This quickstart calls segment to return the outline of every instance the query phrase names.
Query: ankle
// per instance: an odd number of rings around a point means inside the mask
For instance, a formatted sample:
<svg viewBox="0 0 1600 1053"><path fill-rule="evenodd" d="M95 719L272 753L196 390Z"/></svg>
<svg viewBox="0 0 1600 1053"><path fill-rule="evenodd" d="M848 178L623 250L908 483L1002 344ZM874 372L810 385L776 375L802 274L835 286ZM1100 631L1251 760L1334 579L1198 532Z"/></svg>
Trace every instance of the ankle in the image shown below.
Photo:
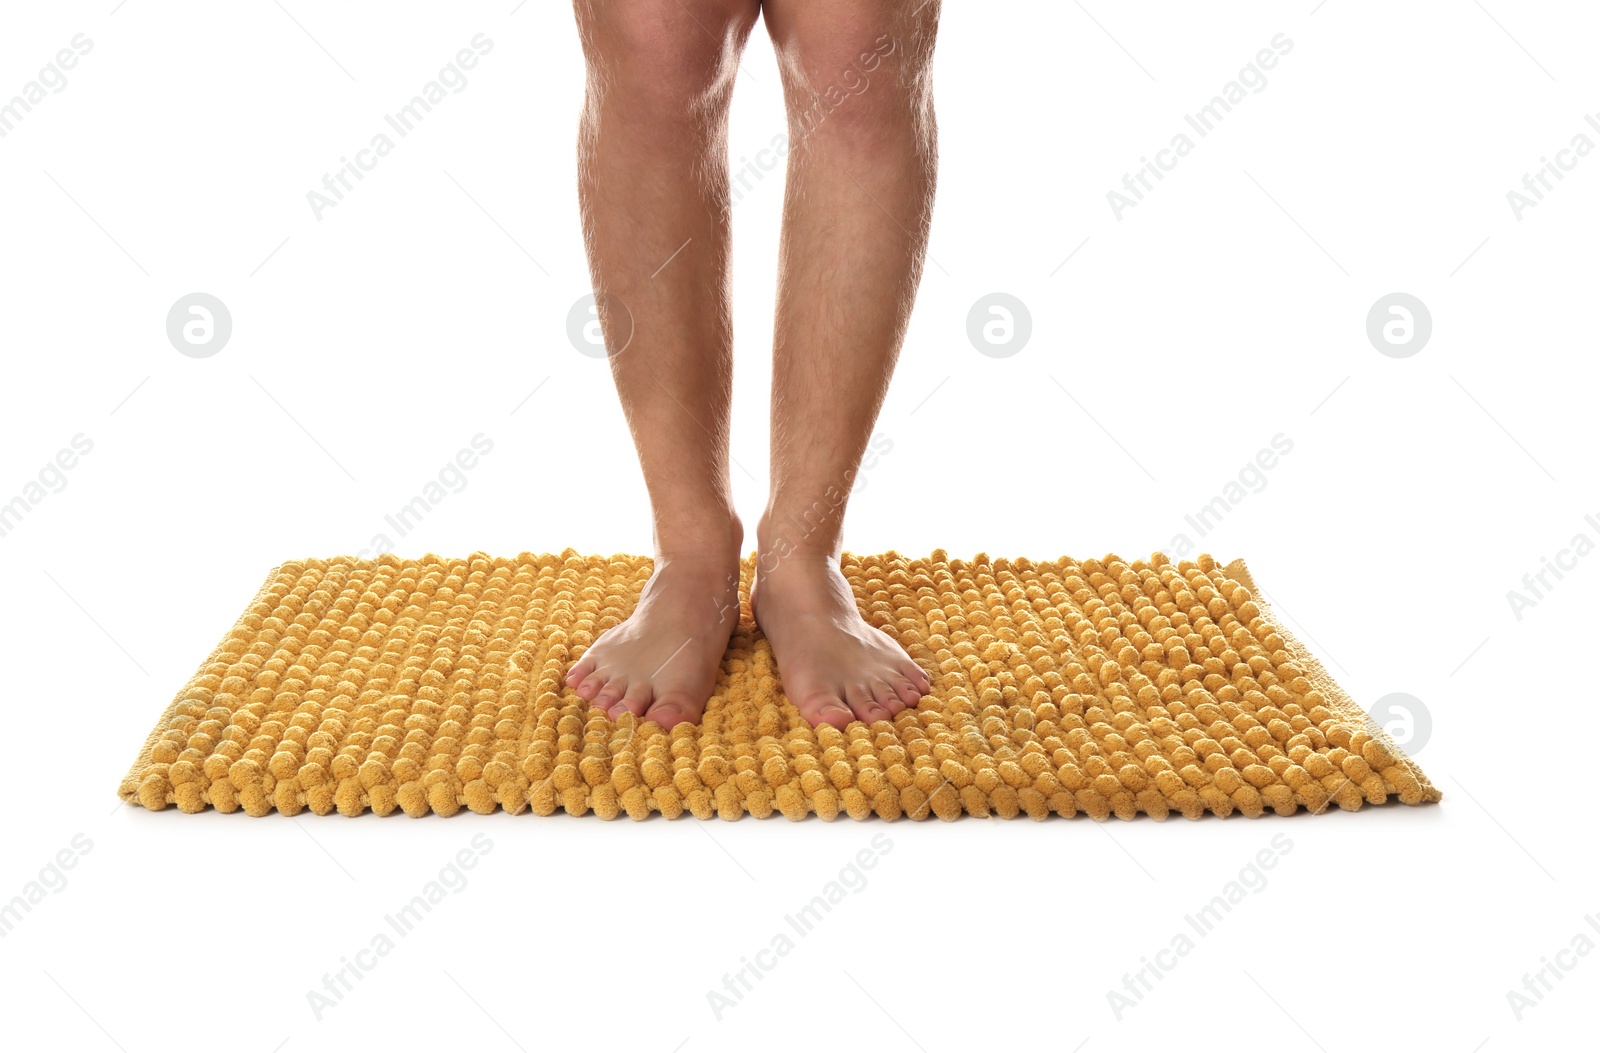
<svg viewBox="0 0 1600 1053"><path fill-rule="evenodd" d="M792 516L769 507L757 523L757 553L763 563L792 560L836 562L842 552L838 524L825 520L820 522L814 517ZM775 569L758 565L758 569Z"/></svg>
<svg viewBox="0 0 1600 1053"><path fill-rule="evenodd" d="M655 528L655 559L659 562L670 561L682 563L707 562L718 563L739 562L743 540L743 527L738 515L730 509L724 514L697 517L694 521L663 522L658 518Z"/></svg>

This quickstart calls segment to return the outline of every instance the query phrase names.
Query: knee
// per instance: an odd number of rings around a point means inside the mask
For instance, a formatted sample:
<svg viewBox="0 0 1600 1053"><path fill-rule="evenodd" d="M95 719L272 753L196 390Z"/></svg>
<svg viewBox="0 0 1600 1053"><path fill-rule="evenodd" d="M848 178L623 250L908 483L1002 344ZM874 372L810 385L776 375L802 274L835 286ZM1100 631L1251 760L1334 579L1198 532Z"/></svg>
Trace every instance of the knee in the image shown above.
<svg viewBox="0 0 1600 1053"><path fill-rule="evenodd" d="M737 14L738 6L732 3L698 3L693 13L677 0L578 0L579 21L588 65L591 100L605 105L616 117L645 126L673 126L696 120L725 101L737 68L738 52L751 23Z"/></svg>
<svg viewBox="0 0 1600 1053"><path fill-rule="evenodd" d="M931 119L931 99L927 57L918 48L891 33L853 32L787 50L782 56L792 135L804 139L817 138L873 150L905 136L916 136L924 121Z"/></svg>

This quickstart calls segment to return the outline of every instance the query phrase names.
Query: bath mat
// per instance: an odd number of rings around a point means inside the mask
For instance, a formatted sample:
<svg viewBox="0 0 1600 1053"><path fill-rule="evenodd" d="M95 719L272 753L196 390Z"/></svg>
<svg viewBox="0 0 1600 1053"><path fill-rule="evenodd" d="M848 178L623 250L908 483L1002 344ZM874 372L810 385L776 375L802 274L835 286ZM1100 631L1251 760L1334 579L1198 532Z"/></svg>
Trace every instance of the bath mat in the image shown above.
<svg viewBox="0 0 1600 1053"><path fill-rule="evenodd" d="M235 626L162 715L118 790L123 800L153 809L271 812L453 814L459 810L647 816L914 818L1091 816L1095 819L1278 813L1441 799L1425 775L1270 614L1243 562L1095 559L1081 561L845 554L843 568L867 620L894 638L935 677L933 693L891 721L812 729L783 695L770 647L751 621L747 597L754 557L743 564L741 619L702 723L666 731L628 715L614 723L562 686L562 672L599 634L628 616L652 567L648 557L583 555L547 555L305 560L274 569Z"/></svg>

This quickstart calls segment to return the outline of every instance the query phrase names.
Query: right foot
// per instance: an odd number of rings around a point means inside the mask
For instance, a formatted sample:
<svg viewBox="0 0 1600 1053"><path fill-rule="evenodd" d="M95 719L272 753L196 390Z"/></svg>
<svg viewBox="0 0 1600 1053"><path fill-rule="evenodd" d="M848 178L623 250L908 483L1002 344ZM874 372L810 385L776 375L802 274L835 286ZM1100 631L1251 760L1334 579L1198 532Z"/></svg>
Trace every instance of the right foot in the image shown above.
<svg viewBox="0 0 1600 1053"><path fill-rule="evenodd" d="M736 540L729 555L659 555L634 611L624 622L604 632L570 669L565 681L579 696L614 720L629 712L668 731L678 723L699 721L716 683L717 674L739 616L739 561Z"/></svg>

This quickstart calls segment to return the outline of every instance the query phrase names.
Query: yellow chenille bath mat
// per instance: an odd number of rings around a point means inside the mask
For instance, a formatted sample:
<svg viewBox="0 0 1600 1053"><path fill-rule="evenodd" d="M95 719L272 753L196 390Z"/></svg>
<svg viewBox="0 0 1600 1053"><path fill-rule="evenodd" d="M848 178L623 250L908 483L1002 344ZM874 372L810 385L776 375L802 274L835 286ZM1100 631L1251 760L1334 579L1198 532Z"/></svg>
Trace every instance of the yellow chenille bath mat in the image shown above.
<svg viewBox="0 0 1600 1053"><path fill-rule="evenodd" d="M784 697L769 645L751 622L747 598L753 560L744 562L742 618L702 723L666 731L628 716L614 723L562 686L562 672L598 635L628 616L652 567L648 558L582 556L570 551L556 556L293 561L273 571L236 625L163 714L118 790L123 800L152 809L359 813L493 811L675 817L824 817L1092 816L1246 815L1441 799L1425 775L1271 616L1243 562L1100 559L1046 561L846 554L842 565L864 615L934 674L934 693L892 721L812 729Z"/></svg>

